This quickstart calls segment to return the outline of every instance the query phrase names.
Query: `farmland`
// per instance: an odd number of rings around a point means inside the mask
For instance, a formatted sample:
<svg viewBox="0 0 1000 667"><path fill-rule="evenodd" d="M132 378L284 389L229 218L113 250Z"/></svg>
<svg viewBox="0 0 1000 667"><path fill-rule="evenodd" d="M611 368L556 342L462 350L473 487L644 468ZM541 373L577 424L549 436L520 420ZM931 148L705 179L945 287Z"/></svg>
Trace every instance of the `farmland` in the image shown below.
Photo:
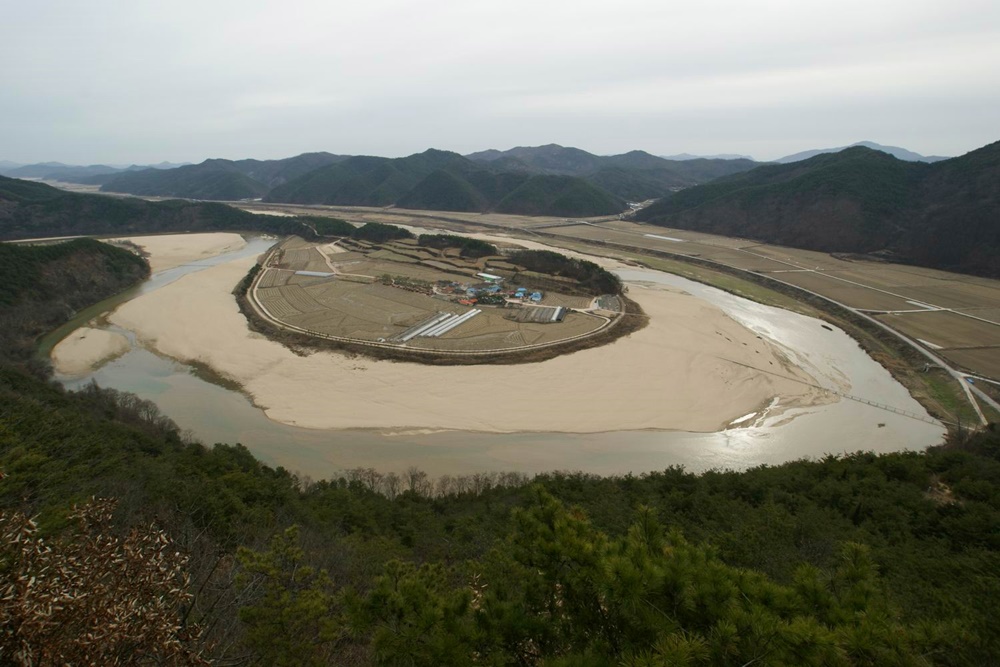
<svg viewBox="0 0 1000 667"><path fill-rule="evenodd" d="M269 254L249 293L260 315L280 328L326 340L434 354L479 355L511 353L579 341L614 328L622 314L623 301L612 300L620 310L608 311L608 299L587 292L571 278L528 270L510 262L504 253L472 259L463 256L454 248L423 248L413 238L377 243L348 238L325 244L309 243L293 236Z"/></svg>
<svg viewBox="0 0 1000 667"><path fill-rule="evenodd" d="M357 223L376 221L443 229L495 239L502 236L539 241L547 246L643 264L707 283L753 300L831 319L833 324L848 328L865 349L882 362L933 414L954 416L946 404L960 405L974 399L955 382L935 383L925 371L927 359L886 341L878 341L880 334L875 329L856 328L857 318L850 322L808 294L796 291L800 288L888 326L913 345L919 346L953 364L956 372L1000 383L1000 347L995 337L1000 328L1000 281L921 267L897 264L870 256L839 255L766 244L744 239L647 225L616 217L568 219L349 207L281 208L286 213L332 215ZM916 335L926 328L921 320L940 310L955 315L941 318L932 338ZM273 207L246 206L258 211L280 212ZM940 394L945 384L950 398L942 402ZM889 361L887 356L905 359L901 364ZM972 411L957 418L976 419ZM982 389L992 392L988 381Z"/></svg>

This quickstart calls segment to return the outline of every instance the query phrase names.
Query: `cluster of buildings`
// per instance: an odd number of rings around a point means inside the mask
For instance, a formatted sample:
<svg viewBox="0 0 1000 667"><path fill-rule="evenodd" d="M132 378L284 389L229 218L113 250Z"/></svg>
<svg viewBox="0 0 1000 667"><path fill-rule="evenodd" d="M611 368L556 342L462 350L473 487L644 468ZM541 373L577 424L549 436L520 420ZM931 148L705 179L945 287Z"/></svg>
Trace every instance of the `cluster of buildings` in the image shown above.
<svg viewBox="0 0 1000 667"><path fill-rule="evenodd" d="M442 294L463 296L457 300L462 305L472 305L477 303L499 305L508 301L518 301L528 303L540 303L544 296L542 291L519 287L514 290L506 290L502 287L503 277L485 273L478 273L477 277L482 278L483 282L478 284L440 283L436 291Z"/></svg>

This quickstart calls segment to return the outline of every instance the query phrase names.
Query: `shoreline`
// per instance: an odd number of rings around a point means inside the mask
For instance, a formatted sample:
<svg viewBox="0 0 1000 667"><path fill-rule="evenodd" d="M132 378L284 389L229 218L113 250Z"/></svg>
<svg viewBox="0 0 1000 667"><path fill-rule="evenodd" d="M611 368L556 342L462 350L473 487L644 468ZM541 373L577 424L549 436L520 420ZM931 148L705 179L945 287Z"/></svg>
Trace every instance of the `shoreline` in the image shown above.
<svg viewBox="0 0 1000 667"><path fill-rule="evenodd" d="M106 241L110 243L123 242L141 247L153 274L188 263L212 257L241 249L248 244L241 234L230 232L206 232L207 233L153 235L118 237Z"/></svg>
<svg viewBox="0 0 1000 667"><path fill-rule="evenodd" d="M126 337L122 334L84 326L77 329L54 346L51 355L53 366L58 373L68 376L82 376L107 363L125 354L131 349L131 345Z"/></svg>
<svg viewBox="0 0 1000 667"><path fill-rule="evenodd" d="M319 351L304 357L249 330L231 292L253 262L245 258L186 276L173 284L124 304L110 320L137 333L143 344L166 356L207 366L220 376L236 383L275 422L313 429L450 430L502 433L538 432L581 433L651 430L716 432L776 396L781 396L780 409L808 406L828 398L798 382L812 380L800 370L798 381L764 376L726 361L726 355L752 363L755 356L784 371L787 360L774 345L765 342L710 304L673 289L639 289L633 295L645 309L649 303L658 311L645 329L609 345L568 354L547 361L518 366L439 367L377 360ZM182 321L201 323L189 337ZM674 316L679 312L687 313L682 325ZM648 376L653 369L671 378ZM716 400L725 391L726 401Z"/></svg>

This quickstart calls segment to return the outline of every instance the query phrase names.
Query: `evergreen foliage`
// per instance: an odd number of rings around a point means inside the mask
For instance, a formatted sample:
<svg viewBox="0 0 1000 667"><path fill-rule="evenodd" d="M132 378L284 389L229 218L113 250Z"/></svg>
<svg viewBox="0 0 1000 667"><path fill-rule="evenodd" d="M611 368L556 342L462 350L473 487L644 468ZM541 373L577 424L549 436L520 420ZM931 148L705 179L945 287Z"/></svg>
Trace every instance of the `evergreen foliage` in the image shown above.
<svg viewBox="0 0 1000 667"><path fill-rule="evenodd" d="M548 665L992 665L1000 650L1000 428L953 436L945 445L923 452L859 453L747 470L691 474L677 467L638 476L605 477L565 472L538 476L529 487L516 476L478 475L432 479L414 467L399 475L364 469L318 483L263 464L239 444L207 447L190 441L147 400L92 385L73 393L25 369L0 363L0 508L23 544L71 544L74 506L94 496L120 499L112 524L104 523L93 544L103 544L153 522L176 543L158 572L190 578L190 586L145 587L134 600L168 602L155 608L167 634L150 634L183 657L212 658L221 664ZM33 568L8 541L0 549L0 587L40 580L58 567ZM11 262L71 262L75 254L55 247L11 254ZM96 606L113 587L85 584L62 611ZM19 622L3 624L3 646L31 646L37 634ZM133 261L113 252L109 255L127 276ZM85 629L57 636L73 648ZM28 618L19 607L2 609L5 618ZM193 645L177 628L201 628ZM77 284L67 284L63 298L81 298ZM14 285L13 302L31 287ZM558 261L541 254L538 269ZM95 651L88 660L114 665ZM186 600L183 615L169 599ZM14 599L33 599L22 586Z"/></svg>
<svg viewBox="0 0 1000 667"><path fill-rule="evenodd" d="M585 260L571 258L556 252L544 250L518 250L509 255L509 261L530 271L574 280L583 291L591 295L614 294L621 294L622 287L620 279L596 264Z"/></svg>
<svg viewBox="0 0 1000 667"><path fill-rule="evenodd" d="M90 239L76 239L71 241L46 245L21 245L0 243L0 359L24 360L30 357L36 338L61 324L81 308L114 295L149 275L149 268L145 260L132 252Z"/></svg>
<svg viewBox="0 0 1000 667"><path fill-rule="evenodd" d="M388 665L408 647L415 665L488 651L497 665L531 646L553 664L666 663L689 653L693 665L731 649L746 662L771 637L773 664L806 664L833 656L828 664L909 664L918 647L933 665L985 664L1000 651L1000 638L991 620L1000 614L1000 432L993 430L927 453L863 454L736 472L691 474L675 468L638 477L603 478L573 473L536 477L539 487L475 485L431 484L417 469L386 485L376 471L361 471L345 478L307 484L284 470L268 468L240 446L188 444L151 404L94 387L73 395L12 368L0 369L0 507L38 515L42 532L60 532L72 505L93 495L122 497L121 520L132 526L155 515L172 536L201 535L200 543L184 538L193 570L208 578L221 603L204 594L196 601L191 621L246 635L245 650L268 655L274 605L288 605L287 619L318 654L366 665L374 656ZM231 565L208 577L220 552L234 554L241 544L265 558L244 551L236 571L245 571L245 584L236 583ZM242 630L218 610L244 607ZM286 528L301 525L297 544Z"/></svg>
<svg viewBox="0 0 1000 667"><path fill-rule="evenodd" d="M295 217L256 215L219 203L173 200L152 202L139 199L69 193L44 184L0 177L0 239L15 239L85 235L134 235L179 232L235 231L268 233L278 235L297 235L307 238L315 238L314 228Z"/></svg>
<svg viewBox="0 0 1000 667"><path fill-rule="evenodd" d="M352 236L355 232L357 228L353 225L341 219L316 216L300 216L299 220L313 228L317 235L327 237L335 236L344 237Z"/></svg>
<svg viewBox="0 0 1000 667"><path fill-rule="evenodd" d="M787 164L769 165L675 193L636 214L638 219L663 226L752 238L772 243L829 252L876 253L892 260L981 275L1000 276L1000 226L996 223L1000 202L1000 141L957 158L932 163L904 162L889 155L860 146Z"/></svg>
<svg viewBox="0 0 1000 667"><path fill-rule="evenodd" d="M383 243L394 240L411 239L416 238L410 231L398 226L373 222L369 222L361 227L353 229L351 236L356 239L367 241L374 243Z"/></svg>
<svg viewBox="0 0 1000 667"><path fill-rule="evenodd" d="M498 255L498 250L494 245L485 241L464 237L442 234L423 234L418 237L418 244L423 247L439 249L457 248L461 250L461 256L471 258L478 258Z"/></svg>
<svg viewBox="0 0 1000 667"><path fill-rule="evenodd" d="M432 150L402 158L353 157L308 173L273 189L264 199L273 202L342 205L381 206L393 205L418 209L478 212L491 210L528 215L591 216L617 213L624 209L624 202L595 184L577 176L536 175L509 171L474 162L454 153Z"/></svg>

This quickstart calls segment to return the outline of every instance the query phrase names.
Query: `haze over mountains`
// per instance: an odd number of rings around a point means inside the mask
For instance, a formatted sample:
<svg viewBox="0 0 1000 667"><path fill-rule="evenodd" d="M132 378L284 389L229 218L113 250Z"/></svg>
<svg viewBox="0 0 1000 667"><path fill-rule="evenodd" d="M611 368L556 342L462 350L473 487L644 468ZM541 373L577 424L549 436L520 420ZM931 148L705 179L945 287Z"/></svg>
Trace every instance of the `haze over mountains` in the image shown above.
<svg viewBox="0 0 1000 667"><path fill-rule="evenodd" d="M487 151L466 156L433 149L403 158L309 153L281 160L212 160L167 170L147 169L114 174L64 173L63 178L101 186L102 191L138 195L226 201L258 198L280 203L388 206L469 212L488 211L533 215L586 216L614 214L627 208L625 202L659 198L675 190L755 167L751 160L696 159L672 162L638 150L615 156L597 156L575 148L548 146Z"/></svg>
<svg viewBox="0 0 1000 667"><path fill-rule="evenodd" d="M153 165L133 165L126 167L114 166L99 164L82 166L78 165L69 165L58 162L48 162L24 165L8 161L0 161L0 175L15 178L41 179L47 180L89 184L98 184L119 174L145 169L164 170L183 166L183 164L164 162Z"/></svg>
<svg viewBox="0 0 1000 667"><path fill-rule="evenodd" d="M78 167L56 163L3 168L25 176L101 184L102 191L138 195L226 201L257 199L275 203L365 206L576 217L613 215L626 210L628 201L660 200L638 214L638 219L665 226L690 229L830 252L878 254L894 260L984 275L1000 275L1000 171L997 167L997 143L957 158L939 160L899 148L863 142L851 148L812 150L783 158L774 164L743 159L704 158L669 160L640 151L602 157L576 148L554 145L483 151L466 155L432 149L402 158L308 153L280 160L213 160L171 168L131 168L105 174L101 165ZM98 205L88 202L91 217Z"/></svg>
<svg viewBox="0 0 1000 667"><path fill-rule="evenodd" d="M800 152L780 158L774 161L780 163L789 163L804 160L821 154L841 152L846 149L859 146L889 154L900 160L922 162L936 162L950 158L943 156L925 156L901 147L883 145L869 141L861 141L849 145L833 148L813 149Z"/></svg>

